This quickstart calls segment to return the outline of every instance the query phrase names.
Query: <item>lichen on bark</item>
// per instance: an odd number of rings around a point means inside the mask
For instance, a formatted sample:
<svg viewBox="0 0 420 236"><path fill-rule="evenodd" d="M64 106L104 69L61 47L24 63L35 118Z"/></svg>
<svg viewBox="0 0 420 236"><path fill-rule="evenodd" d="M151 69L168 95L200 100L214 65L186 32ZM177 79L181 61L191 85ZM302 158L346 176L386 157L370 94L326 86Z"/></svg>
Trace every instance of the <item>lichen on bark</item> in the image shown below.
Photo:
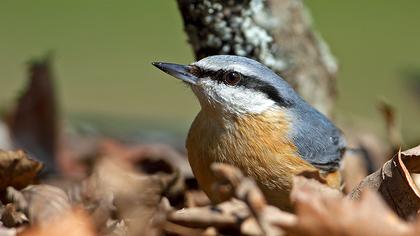
<svg viewBox="0 0 420 236"><path fill-rule="evenodd" d="M256 22L255 16L265 14L264 9L264 1L260 0L238 1L212 1L208 0L192 1L179 0L180 7L183 14L185 25L185 29L189 37L189 41L193 47L197 59L216 54L230 54L251 57L258 60L271 67L280 70L284 68L284 63L281 58L275 55L277 51L274 46L273 42L273 38L266 29Z"/></svg>
<svg viewBox="0 0 420 236"><path fill-rule="evenodd" d="M271 68L285 79L309 102L325 114L330 115L336 94L335 85L335 78L337 67L334 57L330 53L327 45L312 28L310 17L301 0L177 0L184 22L184 27L197 60L212 55L225 54L245 56L259 61Z"/></svg>

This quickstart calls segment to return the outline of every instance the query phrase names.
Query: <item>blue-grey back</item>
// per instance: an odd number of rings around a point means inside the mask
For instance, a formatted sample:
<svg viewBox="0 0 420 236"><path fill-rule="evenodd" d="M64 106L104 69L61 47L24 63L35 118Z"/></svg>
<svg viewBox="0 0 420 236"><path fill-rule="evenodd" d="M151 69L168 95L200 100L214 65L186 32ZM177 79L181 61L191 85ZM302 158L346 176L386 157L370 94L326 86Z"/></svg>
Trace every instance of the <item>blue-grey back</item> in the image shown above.
<svg viewBox="0 0 420 236"><path fill-rule="evenodd" d="M292 128L290 133L290 137L294 142L298 149L300 155L304 159L322 170L330 172L338 169L346 146L344 138L341 131L327 118L322 114L305 102L303 101L295 107L290 108L289 114L292 114Z"/></svg>

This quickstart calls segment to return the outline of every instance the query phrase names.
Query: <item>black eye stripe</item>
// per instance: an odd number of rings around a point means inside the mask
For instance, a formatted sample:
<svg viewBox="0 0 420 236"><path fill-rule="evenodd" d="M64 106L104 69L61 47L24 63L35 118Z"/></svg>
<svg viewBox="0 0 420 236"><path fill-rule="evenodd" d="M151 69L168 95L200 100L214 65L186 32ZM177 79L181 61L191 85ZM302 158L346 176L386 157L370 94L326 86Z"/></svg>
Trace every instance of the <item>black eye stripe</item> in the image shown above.
<svg viewBox="0 0 420 236"><path fill-rule="evenodd" d="M214 71L212 70L202 70L202 76L200 77L211 77L211 79L217 79L218 81L218 76L219 78L221 74L222 76L223 70Z"/></svg>
<svg viewBox="0 0 420 236"><path fill-rule="evenodd" d="M204 78L204 77L208 77L213 80L220 82L223 81L223 75L228 71L224 70L216 70L218 71L210 70L204 70L202 69L200 78L201 77Z"/></svg>
<svg viewBox="0 0 420 236"><path fill-rule="evenodd" d="M259 80L253 76L246 76L242 74L242 79L234 86L240 86L258 91L263 93L267 95L267 97L274 101L280 106L284 107L288 107L292 106L292 102L282 97L279 93L275 87L266 82ZM209 70L202 70L202 77L209 77L219 82L223 81L224 74L230 71L226 70L219 70L215 71Z"/></svg>

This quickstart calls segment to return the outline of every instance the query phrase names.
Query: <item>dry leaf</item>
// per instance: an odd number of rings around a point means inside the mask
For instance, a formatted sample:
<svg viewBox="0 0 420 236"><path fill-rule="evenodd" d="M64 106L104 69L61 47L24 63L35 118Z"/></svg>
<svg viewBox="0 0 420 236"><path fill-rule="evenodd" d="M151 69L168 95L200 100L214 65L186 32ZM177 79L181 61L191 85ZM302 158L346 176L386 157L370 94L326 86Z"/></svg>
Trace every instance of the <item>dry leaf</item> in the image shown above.
<svg viewBox="0 0 420 236"><path fill-rule="evenodd" d="M182 226L180 225L169 222L165 222L165 223L162 227L165 232L170 235L182 235L195 236L199 236L208 235L203 231L205 230L191 228Z"/></svg>
<svg viewBox="0 0 420 236"><path fill-rule="evenodd" d="M203 191L199 190L191 190L185 192L185 206L189 208L194 207L206 206L211 204L210 200L206 194Z"/></svg>
<svg viewBox="0 0 420 236"><path fill-rule="evenodd" d="M416 225L407 223L402 220L388 208L377 194L371 191L366 191L361 194L361 198L355 201L344 197L336 192L330 190L325 186L313 180L309 180L301 177L297 177L294 182L294 186L292 192L292 199L295 204L296 210L296 220L288 222L281 222L278 226L285 230L289 235L321 236L326 235L347 235L351 236L362 235L380 235L384 236L411 235L418 235L420 232Z"/></svg>
<svg viewBox="0 0 420 236"><path fill-rule="evenodd" d="M126 145L116 141L108 139L101 142L100 150L103 155L119 157L132 163L139 168L142 172L152 174L160 172L167 173L172 173L174 169L178 169L184 178L189 178L193 177L192 171L185 155L183 155L172 147L164 144L148 144Z"/></svg>
<svg viewBox="0 0 420 236"><path fill-rule="evenodd" d="M4 226L11 228L12 227L16 227L28 221L27 217L21 212L17 211L15 205L8 203L1 212L1 219L0 219Z"/></svg>
<svg viewBox="0 0 420 236"><path fill-rule="evenodd" d="M21 192L27 203L27 211L29 219L32 224L48 225L52 222L60 218L71 210L71 206L66 193L62 190L56 187L49 185L33 185L25 188Z"/></svg>
<svg viewBox="0 0 420 236"><path fill-rule="evenodd" d="M100 150L101 153L106 156L116 157L124 161L129 165L135 167L136 171L141 173L143 175L159 175L163 181L174 181L166 183L167 187L162 195L166 196L175 207L182 207L185 200L184 198L184 194L186 186L186 179L192 179L192 172L186 158L173 148L167 145L156 144L138 145L126 145L113 140L107 140L102 142Z"/></svg>
<svg viewBox="0 0 420 236"><path fill-rule="evenodd" d="M92 200L99 202L99 200L104 198L109 199L111 205L115 206L115 211L124 221L128 228L128 235L155 235L156 229L152 227L152 220L156 215L160 201L163 195L174 182L177 175L144 175L136 171L133 166L126 162L115 158L102 158L100 162L96 165L94 172L88 181L88 187ZM114 211L112 208L108 211Z"/></svg>
<svg viewBox="0 0 420 236"><path fill-rule="evenodd" d="M213 207L205 206L207 207L203 207L189 208L180 210L173 212L168 215L168 220L174 223L184 226L195 228L202 228L204 229L208 227L225 228L230 228L239 227L240 223L240 219L231 214L227 214L226 212L223 212L219 206ZM223 204L228 204L227 202Z"/></svg>
<svg viewBox="0 0 420 236"><path fill-rule="evenodd" d="M215 189L224 191L227 197L232 199L229 201L223 202L215 206L196 207L181 210L173 212L168 215L168 220L172 223L190 228L211 229L206 231L207 233L212 232L216 235L222 234L235 235L283 235L281 229L275 226L281 222L289 224L295 221L295 217L291 213L284 212L273 206L267 205L264 196L254 181L249 178L244 176L237 168L226 164L214 163L211 167L214 172L218 182L216 184ZM229 188L229 192L224 190Z"/></svg>
<svg viewBox="0 0 420 236"><path fill-rule="evenodd" d="M26 153L20 150L16 151L4 151L0 150L0 191L5 190L8 186L12 186L19 189L27 186L36 182L36 177L39 172L42 168L42 164L34 160L30 159Z"/></svg>
<svg viewBox="0 0 420 236"><path fill-rule="evenodd" d="M215 206L211 206L188 208L172 212L168 214L167 219L170 223L189 228L195 228L206 229L210 227L214 228L217 231L222 231L235 232L236 235L241 232L243 227L242 224L249 218L251 214L247 206L244 202L235 199L230 201L221 203ZM250 223L250 227L244 227L245 232L261 232L255 220Z"/></svg>
<svg viewBox="0 0 420 236"><path fill-rule="evenodd" d="M251 212L257 223L258 227L246 227L247 230L258 231L265 235L281 235L282 233L278 228L274 227L273 219L273 215L276 215L280 218L277 220L282 220L290 215L290 214L268 205L264 196L260 189L258 187L254 180L244 176L238 168L226 164L218 163L213 163L211 168L219 182L218 185L220 186L227 182L230 184L235 197L247 204Z"/></svg>
<svg viewBox="0 0 420 236"><path fill-rule="evenodd" d="M32 61L29 66L29 79L27 87L22 95L19 99L16 107L12 112L9 118L9 126L12 139L15 146L24 150L33 155L44 163L45 167L45 171L49 172L55 170L55 157L57 153L58 131L56 100L53 82L53 77L50 66L51 62L51 58L47 55L46 57L38 61Z"/></svg>
<svg viewBox="0 0 420 236"><path fill-rule="evenodd" d="M382 168L364 179L350 194L351 198L356 199L360 198L361 191L366 188L377 190L381 195L387 204L401 217L407 219L416 216L420 208L420 193L410 174L413 173L420 173L420 145L414 148L403 152L399 151L397 155L392 159L385 163Z"/></svg>

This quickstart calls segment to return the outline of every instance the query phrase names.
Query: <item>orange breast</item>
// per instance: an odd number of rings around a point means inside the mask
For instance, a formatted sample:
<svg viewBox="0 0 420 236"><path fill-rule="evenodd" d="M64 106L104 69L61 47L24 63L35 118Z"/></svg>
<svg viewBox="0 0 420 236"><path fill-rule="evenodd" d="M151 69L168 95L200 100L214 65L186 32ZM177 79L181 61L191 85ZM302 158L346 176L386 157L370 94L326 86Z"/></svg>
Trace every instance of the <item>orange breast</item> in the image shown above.
<svg viewBox="0 0 420 236"><path fill-rule="evenodd" d="M259 115L251 115L236 117L220 118L203 111L198 114L190 129L187 141L188 158L200 186L215 203L223 200L211 187L214 181L214 177L210 170L211 162L222 162L231 164L241 169L245 174L254 178L261 188L269 202L286 210L290 210L289 193L291 188L293 176L305 170L316 170L313 166L302 159L298 155L296 146L287 137L290 121L281 110L272 110Z"/></svg>

